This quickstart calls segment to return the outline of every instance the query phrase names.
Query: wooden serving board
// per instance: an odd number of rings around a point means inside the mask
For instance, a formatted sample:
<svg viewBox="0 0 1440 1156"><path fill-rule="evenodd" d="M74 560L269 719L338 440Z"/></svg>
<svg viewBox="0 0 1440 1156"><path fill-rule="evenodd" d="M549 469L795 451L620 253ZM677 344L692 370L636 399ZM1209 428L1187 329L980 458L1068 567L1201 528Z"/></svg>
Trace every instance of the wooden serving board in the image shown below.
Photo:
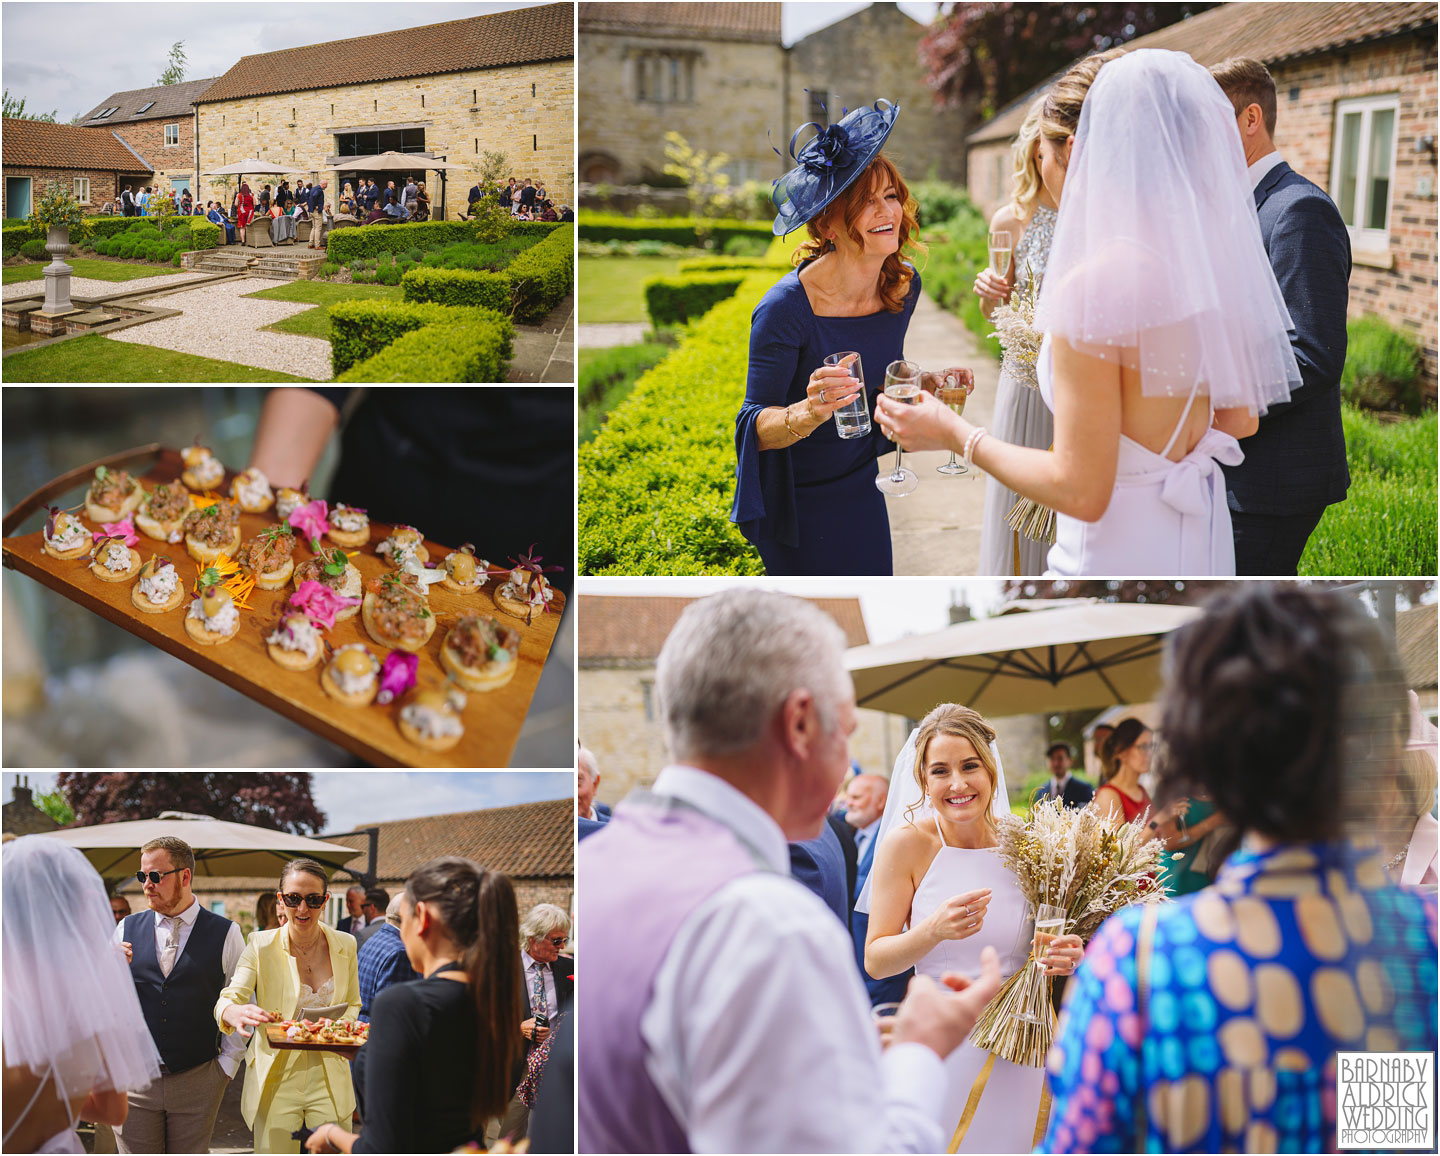
<svg viewBox="0 0 1440 1156"><path fill-rule="evenodd" d="M286 1029L278 1025L268 1024L266 1028L267 1040L271 1047L280 1050L291 1050L315 1052L332 1052L352 1061L364 1044L348 1045L312 1041L308 1042L296 1042L286 1038Z"/></svg>
<svg viewBox="0 0 1440 1156"><path fill-rule="evenodd" d="M182 625L200 567L185 551L184 543L160 543L140 533L136 547L143 560L160 553L173 560L188 594L177 609L154 615L134 607L130 592L137 579L112 583L98 579L84 560L59 561L42 551L43 531L3 539L3 564L34 579L377 766L492 768L507 766L555 635L565 598L557 589L550 614L535 614L530 625L497 609L493 596L503 579L493 578L475 594L462 595L437 584L431 586L427 604L437 619L434 633L419 653L417 687L441 686L446 678L439 655L447 631L460 618L471 613L488 614L520 632L519 666L509 685L489 692L468 692L461 741L448 751L435 751L410 743L396 725L402 702L361 707L344 706L325 693L319 678L325 662L300 673L282 668L269 657L264 640L294 588L291 582L279 591L253 589L236 637L217 646L195 644ZM389 534L391 526L371 521L371 542L358 550L345 548L365 583L393 570L374 550ZM389 651L369 637L359 613L323 634L333 648L361 641L383 662ZM182 463L177 451L166 449L148 471L132 470L146 488L178 478ZM277 521L273 507L265 514L241 514L242 543ZM452 548L425 539L431 562L441 562ZM308 542L298 541L292 556L297 565L314 556ZM102 530L80 511L76 513L90 530ZM224 486L217 491L228 495L233 472L227 471Z"/></svg>

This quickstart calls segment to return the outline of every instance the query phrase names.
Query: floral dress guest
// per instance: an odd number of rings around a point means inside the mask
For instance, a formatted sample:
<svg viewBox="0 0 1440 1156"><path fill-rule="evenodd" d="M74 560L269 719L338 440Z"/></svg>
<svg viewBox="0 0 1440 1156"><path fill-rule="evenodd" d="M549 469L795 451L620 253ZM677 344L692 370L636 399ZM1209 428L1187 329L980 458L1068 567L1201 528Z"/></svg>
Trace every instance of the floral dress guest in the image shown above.
<svg viewBox="0 0 1440 1156"><path fill-rule="evenodd" d="M905 257L917 244L916 204L898 170L880 151L898 115L898 108L882 100L854 110L797 150L790 141L796 166L776 183L774 232L778 237L805 226L810 236L797 250L797 267L769 290L752 315L746 396L736 419L737 488L730 518L758 551L769 575L891 574L893 569L890 530L884 495L875 487L876 458L894 448L875 428L861 436L842 440L831 417L861 389L847 368L824 366L824 357L837 352L859 352L868 408L882 391L886 365L903 358L904 338L921 290L920 276Z"/></svg>
<svg viewBox="0 0 1440 1156"><path fill-rule="evenodd" d="M1335 1151L1338 1051L1435 1051L1437 1044L1436 898L1397 887L1386 876L1379 853L1350 842L1349 833L1370 836L1383 804L1371 786L1398 756L1407 717L1398 660L1358 602L1345 594L1247 584L1210 602L1203 617L1171 636L1173 678L1166 692L1161 727L1167 747L1160 797L1205 788L1244 831L1244 845L1220 869L1213 886L1170 903L1127 908L1102 925L1069 985L1048 1063L1053 1101L1043 1152Z"/></svg>

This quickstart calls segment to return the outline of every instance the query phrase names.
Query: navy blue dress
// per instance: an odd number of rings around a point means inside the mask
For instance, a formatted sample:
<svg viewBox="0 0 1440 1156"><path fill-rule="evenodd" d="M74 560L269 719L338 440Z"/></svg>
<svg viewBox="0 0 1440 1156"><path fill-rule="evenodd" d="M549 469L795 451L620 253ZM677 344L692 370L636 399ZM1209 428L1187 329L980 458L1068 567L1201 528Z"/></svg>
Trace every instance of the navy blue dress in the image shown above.
<svg viewBox="0 0 1440 1156"><path fill-rule="evenodd" d="M903 357L904 338L922 287L919 273L913 275L903 310L856 317L816 317L796 270L785 275L762 299L752 316L746 396L736 420L737 490L730 518L759 551L768 575L890 575L893 571L890 531L884 495L874 485L876 458L895 449L873 422L874 403L883 390L886 365ZM763 409L803 401L809 376L830 353L859 351L873 420L869 438L841 439L831 419L789 448L760 451L756 420Z"/></svg>

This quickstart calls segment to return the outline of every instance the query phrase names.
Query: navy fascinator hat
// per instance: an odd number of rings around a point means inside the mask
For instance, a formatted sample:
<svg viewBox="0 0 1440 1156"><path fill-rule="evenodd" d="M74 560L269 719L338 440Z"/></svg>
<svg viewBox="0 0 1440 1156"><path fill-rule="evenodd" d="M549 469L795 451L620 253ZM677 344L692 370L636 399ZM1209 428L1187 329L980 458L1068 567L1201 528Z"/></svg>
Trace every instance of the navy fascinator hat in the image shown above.
<svg viewBox="0 0 1440 1156"><path fill-rule="evenodd" d="M777 213L773 226L774 235L783 236L814 219L868 167L880 151L898 116L899 107L882 98L870 106L864 106L847 113L841 120L825 128L813 121L800 126L791 137L790 154L797 164L792 170L774 182L772 197ZM806 128L814 128L817 133L796 152L796 141Z"/></svg>

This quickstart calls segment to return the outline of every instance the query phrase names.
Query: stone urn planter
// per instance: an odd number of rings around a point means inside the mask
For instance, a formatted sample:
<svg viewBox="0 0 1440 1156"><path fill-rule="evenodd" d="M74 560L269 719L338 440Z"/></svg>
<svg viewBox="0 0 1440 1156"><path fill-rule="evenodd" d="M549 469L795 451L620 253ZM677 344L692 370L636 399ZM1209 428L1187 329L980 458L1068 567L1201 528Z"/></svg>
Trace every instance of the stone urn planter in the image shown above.
<svg viewBox="0 0 1440 1156"><path fill-rule="evenodd" d="M74 308L70 299L70 279L74 269L64 261L71 249L69 228L64 226L53 226L48 229L45 249L53 258L43 271L45 286L44 313L53 313L71 312Z"/></svg>

